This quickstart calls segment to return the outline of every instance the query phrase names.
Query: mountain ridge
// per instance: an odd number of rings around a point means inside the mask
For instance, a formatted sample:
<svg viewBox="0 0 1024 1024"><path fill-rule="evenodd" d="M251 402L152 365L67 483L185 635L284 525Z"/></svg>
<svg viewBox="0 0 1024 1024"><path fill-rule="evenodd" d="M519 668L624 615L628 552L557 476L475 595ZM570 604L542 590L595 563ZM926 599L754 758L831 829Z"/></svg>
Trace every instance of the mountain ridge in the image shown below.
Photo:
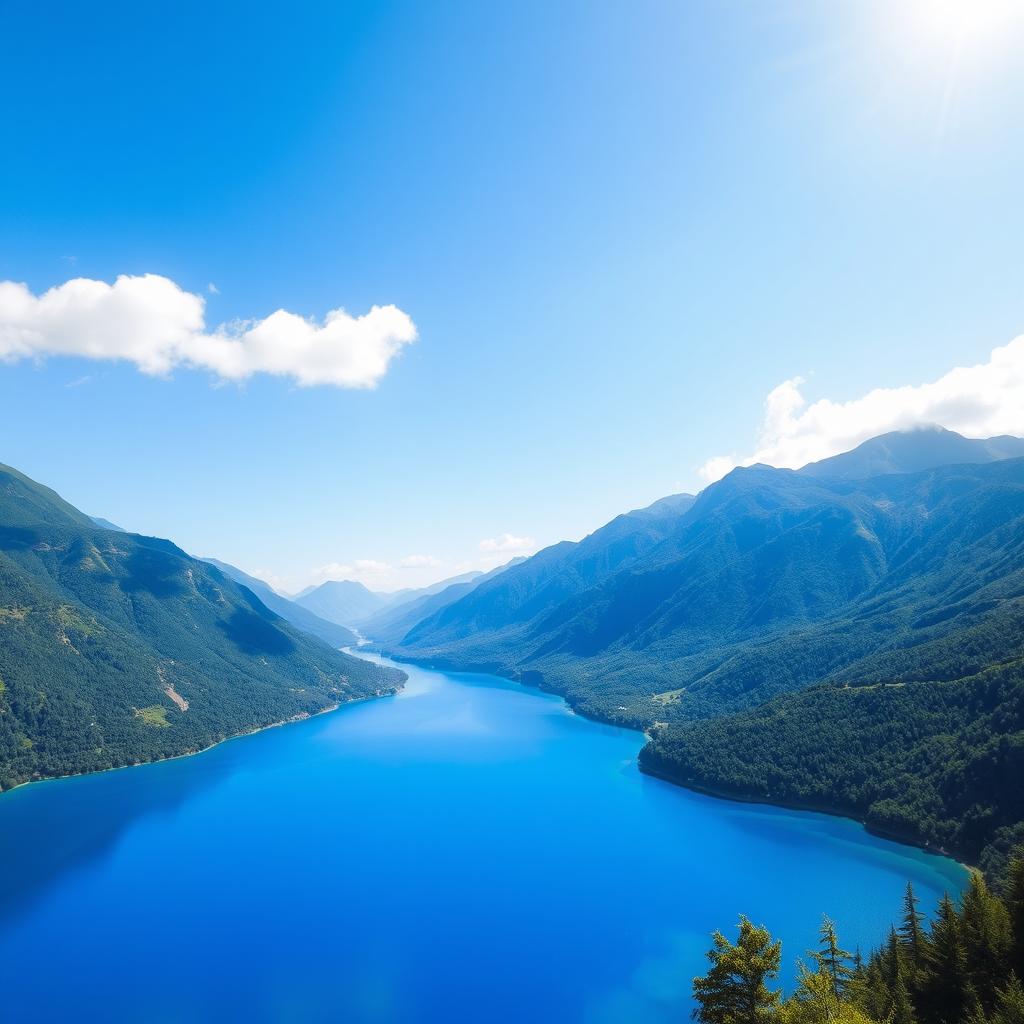
<svg viewBox="0 0 1024 1024"><path fill-rule="evenodd" d="M195 752L233 735L322 711L341 703L396 690L404 675L342 654L291 626L218 569L188 555L170 541L103 529L53 491L9 467L0 465L0 790L34 779L81 773Z"/></svg>
<svg viewBox="0 0 1024 1024"><path fill-rule="evenodd" d="M502 674L562 695L578 710L598 719L655 731L642 764L677 781L760 799L767 795L752 783L762 775L777 779L771 791L782 802L801 799L799 761L778 754L778 769L754 756L769 746L773 714L788 714L806 726L791 742L805 742L808 763L828 764L830 746L822 737L841 730L828 694L854 688L865 697L864 743L879 745L892 729L907 729L905 756L889 751L894 774L908 778L901 791L878 779L856 797L828 787L841 777L848 788L871 760L815 776L819 802L925 844L940 844L971 860L998 867L1024 815L1012 800L985 807L983 823L972 827L954 793L972 773L983 776L991 760L974 756L988 742L976 716L989 716L992 743L1024 746L1018 709L1024 705L1024 643L1024 461L1006 439L973 443L944 432L928 437L924 457L933 460L936 436L952 462L928 468L860 477L864 452L821 473L758 466L736 469L663 522L660 537L581 585L564 571L577 546L557 544L422 621L386 650L411 660ZM637 518L619 518L592 536L614 548L636 530ZM926 758L925 751L939 748L944 733L959 747L953 761L966 773L949 782L949 760ZM916 437L904 452L890 437L866 452L895 452L910 465L923 456ZM727 741L737 735L751 752L747 769Z"/></svg>

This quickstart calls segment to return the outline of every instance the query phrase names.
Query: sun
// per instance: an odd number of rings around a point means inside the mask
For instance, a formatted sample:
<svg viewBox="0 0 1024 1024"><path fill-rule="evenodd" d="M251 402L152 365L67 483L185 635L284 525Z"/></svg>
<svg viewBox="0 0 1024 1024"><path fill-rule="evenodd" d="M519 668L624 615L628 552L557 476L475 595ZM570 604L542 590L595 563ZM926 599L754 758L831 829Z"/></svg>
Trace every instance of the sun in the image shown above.
<svg viewBox="0 0 1024 1024"><path fill-rule="evenodd" d="M1017 34L1024 25L1024 0L901 0L895 0L889 10L903 13L911 34L920 43L928 43L962 53L973 52L981 53L1003 45L1011 35Z"/></svg>

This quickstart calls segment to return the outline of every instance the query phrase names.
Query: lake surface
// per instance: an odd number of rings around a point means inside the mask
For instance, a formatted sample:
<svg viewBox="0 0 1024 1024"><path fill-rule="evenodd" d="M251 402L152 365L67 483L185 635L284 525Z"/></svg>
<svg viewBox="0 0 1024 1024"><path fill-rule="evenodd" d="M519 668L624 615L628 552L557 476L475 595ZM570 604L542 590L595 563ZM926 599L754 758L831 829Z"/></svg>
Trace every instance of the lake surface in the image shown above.
<svg viewBox="0 0 1024 1024"><path fill-rule="evenodd" d="M883 939L910 878L929 912L944 889L960 890L965 872L950 861L874 838L846 819L713 800L643 776L635 768L641 735L583 720L555 699L488 676L442 673L404 665L411 678L404 693L226 743L194 758L20 788L0 798L0 1008L10 1021L197 1022L438 1022L572 1022L634 1024L687 1020L690 985L716 926L731 934L741 911L782 937L788 982L794 959L812 944L823 911L838 921L844 946L868 948Z"/></svg>

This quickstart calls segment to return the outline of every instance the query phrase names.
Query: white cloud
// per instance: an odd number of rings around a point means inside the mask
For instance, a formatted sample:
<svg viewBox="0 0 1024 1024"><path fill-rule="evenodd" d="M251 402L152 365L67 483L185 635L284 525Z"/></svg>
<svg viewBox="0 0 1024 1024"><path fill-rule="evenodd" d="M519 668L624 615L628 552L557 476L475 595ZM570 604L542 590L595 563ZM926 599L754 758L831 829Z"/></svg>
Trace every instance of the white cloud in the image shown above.
<svg viewBox="0 0 1024 1024"><path fill-rule="evenodd" d="M718 479L737 466L765 463L777 467L796 468L850 449L867 439L889 431L937 424L971 437L985 437L1003 434L1024 435L1024 334L1002 347L994 349L988 361L974 366L954 368L934 382L873 390L860 398L840 403L823 398L808 405L801 390L805 380L798 377L783 382L767 396L763 423L755 452L747 456L720 455L708 460L699 471L708 483Z"/></svg>
<svg viewBox="0 0 1024 1024"><path fill-rule="evenodd" d="M220 293L219 289L215 283L209 282L207 286L207 291L211 294L215 295L219 295Z"/></svg>
<svg viewBox="0 0 1024 1024"><path fill-rule="evenodd" d="M327 313L322 323L280 309L262 320L241 321L208 329L204 319L205 299L183 289L166 277L150 274L140 276L119 276L113 284L84 278L72 279L36 297L24 284L0 281L0 360L65 356L132 362L143 374L164 375L181 366L208 370L225 380L240 381L260 372L290 378L301 386L328 385L349 388L373 388L402 347L416 340L417 332L411 317L393 305L375 306L357 318L338 308Z"/></svg>
<svg viewBox="0 0 1024 1024"><path fill-rule="evenodd" d="M401 568L408 569L430 568L442 566L442 561L431 555L412 554L405 557L399 563Z"/></svg>
<svg viewBox="0 0 1024 1024"><path fill-rule="evenodd" d="M511 556L515 555L532 553L536 547L535 539L528 537L518 537L509 533L503 533L499 537L480 540L478 549L485 554L502 554Z"/></svg>

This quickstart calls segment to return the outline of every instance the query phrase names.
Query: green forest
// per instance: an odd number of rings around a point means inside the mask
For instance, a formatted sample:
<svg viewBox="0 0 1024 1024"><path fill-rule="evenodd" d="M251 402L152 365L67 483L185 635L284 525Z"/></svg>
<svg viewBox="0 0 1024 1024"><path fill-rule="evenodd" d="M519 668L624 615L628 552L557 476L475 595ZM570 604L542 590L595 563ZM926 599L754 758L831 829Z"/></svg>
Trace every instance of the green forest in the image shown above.
<svg viewBox="0 0 1024 1024"><path fill-rule="evenodd" d="M887 941L865 959L858 951L843 950L835 924L826 917L821 924L818 947L797 962L797 987L787 997L775 984L782 960L781 944L773 940L768 929L741 917L735 942L720 932L713 934L708 973L693 979L694 1018L702 1024L987 1024L1021 1024L1024 1017L1024 855L1019 847L1010 858L1002 890L994 893L977 871L957 906L947 895L940 903L933 920L925 921L912 887L908 884L900 919L891 930Z"/></svg>
<svg viewBox="0 0 1024 1024"><path fill-rule="evenodd" d="M14 470L0 466L0 790L31 780L99 770L194 752L233 735L316 713L348 701L395 691L403 682L403 673L348 656L294 627L267 608L251 591L206 562L192 558L169 541L103 529L51 491Z"/></svg>
<svg viewBox="0 0 1024 1024"><path fill-rule="evenodd" d="M1024 461L1022 458L990 460L985 444L947 433L927 435L928 459L979 459L916 471L923 435L893 435L867 442L857 451L796 472L759 466L736 470L692 500L685 496L619 517L576 544L557 544L442 606L387 648L403 656L451 668L493 671L564 696L576 710L598 719L645 730L651 741L640 756L643 770L718 795L849 814L877 832L957 856L999 880L1010 849L1024 838ZM886 472L866 478L860 472L880 463Z"/></svg>

